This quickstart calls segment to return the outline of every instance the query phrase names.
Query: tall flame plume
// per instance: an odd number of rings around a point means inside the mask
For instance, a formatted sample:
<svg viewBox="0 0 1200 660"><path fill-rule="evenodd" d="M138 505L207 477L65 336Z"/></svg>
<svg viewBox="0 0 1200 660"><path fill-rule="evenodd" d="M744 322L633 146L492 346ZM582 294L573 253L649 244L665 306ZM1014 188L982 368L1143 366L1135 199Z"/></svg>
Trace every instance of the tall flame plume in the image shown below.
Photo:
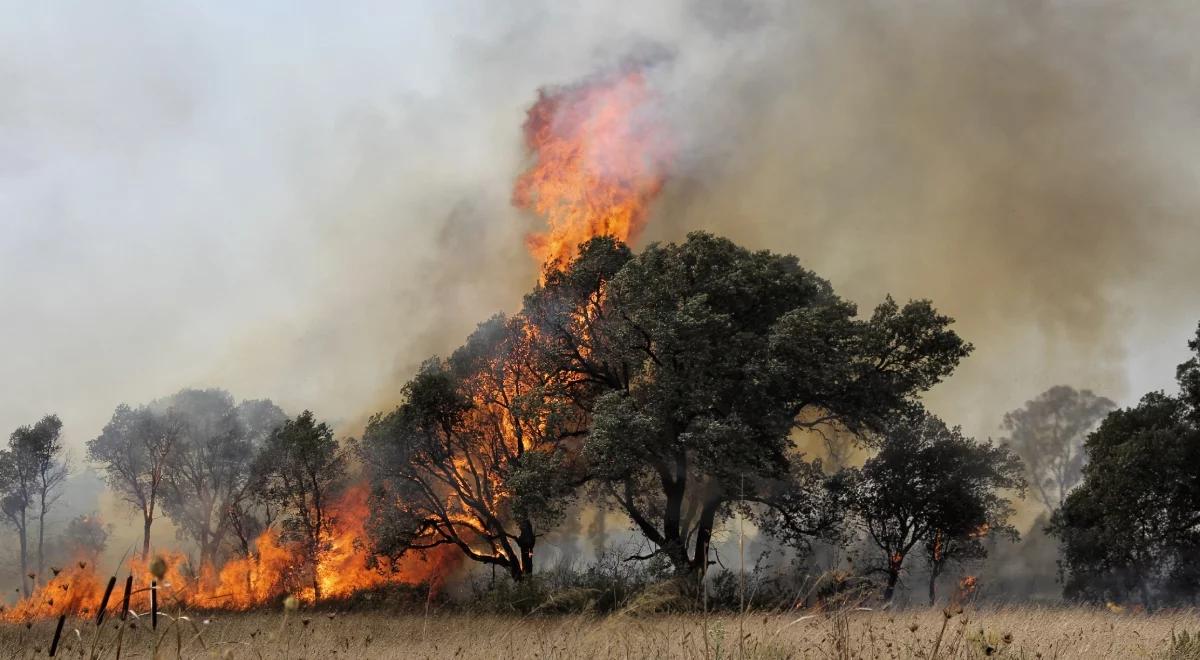
<svg viewBox="0 0 1200 660"><path fill-rule="evenodd" d="M650 207L666 180L674 149L660 114L659 97L651 88L642 69L628 69L561 88L539 91L538 101L529 109L524 128L525 142L533 162L517 179L512 196L515 207L536 213L547 221L546 230L528 235L526 244L534 257L546 266L561 265L574 256L577 246L593 237L608 235L627 242L637 237L645 224Z"/></svg>

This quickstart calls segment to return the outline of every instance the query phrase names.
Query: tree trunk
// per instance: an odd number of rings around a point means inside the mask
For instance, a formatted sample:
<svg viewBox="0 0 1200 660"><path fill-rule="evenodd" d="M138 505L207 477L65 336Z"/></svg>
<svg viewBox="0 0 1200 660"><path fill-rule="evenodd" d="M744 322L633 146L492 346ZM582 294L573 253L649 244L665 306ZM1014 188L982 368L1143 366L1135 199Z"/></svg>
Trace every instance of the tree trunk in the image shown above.
<svg viewBox="0 0 1200 660"><path fill-rule="evenodd" d="M938 571L931 569L930 574L928 588L929 603L931 607L935 605L936 601L936 582L938 575Z"/></svg>
<svg viewBox="0 0 1200 660"><path fill-rule="evenodd" d="M31 593L31 589L28 566L27 533L27 522L26 513L23 508L20 515L21 523L18 529L20 552L21 578L22 590L25 597L28 598Z"/></svg>
<svg viewBox="0 0 1200 660"><path fill-rule="evenodd" d="M1139 586L1144 608L1146 613L1150 613L1153 609L1153 605L1147 581L1144 577L1139 580Z"/></svg>
<svg viewBox="0 0 1200 660"><path fill-rule="evenodd" d="M685 541L681 536L682 508L684 496L684 488L674 483L665 483L664 492L666 496L666 504L663 516L663 534L664 544L662 548L663 553L669 558L677 575L683 575L691 572L691 563L688 557Z"/></svg>
<svg viewBox="0 0 1200 660"><path fill-rule="evenodd" d="M312 584L314 591L314 604L321 600L321 594L319 580L320 542L319 527L310 526L308 531L309 535L309 557L311 565L312 575Z"/></svg>
<svg viewBox="0 0 1200 660"><path fill-rule="evenodd" d="M709 562L708 558L716 512L721 502L717 500L710 500L703 505L696 529L696 539L693 556L689 566L693 575L703 579L706 573Z"/></svg>
<svg viewBox="0 0 1200 660"><path fill-rule="evenodd" d="M202 575L206 568L211 568L215 571L215 550L210 536L205 531L202 535L199 550L199 568Z"/></svg>
<svg viewBox="0 0 1200 660"><path fill-rule="evenodd" d="M533 560L533 552L536 541L536 535L531 521L525 520L520 524L521 531L518 537L517 542L520 552L520 570L523 575L531 575L534 569Z"/></svg>
<svg viewBox="0 0 1200 660"><path fill-rule="evenodd" d="M153 519L151 515L144 515L144 527L143 544L142 557L143 561L148 561L150 548L150 534L152 521Z"/></svg>
<svg viewBox="0 0 1200 660"><path fill-rule="evenodd" d="M510 577L514 582L518 583L522 581L524 577L521 564L520 557L507 556L507 567L510 573Z"/></svg>
<svg viewBox="0 0 1200 660"><path fill-rule="evenodd" d="M899 570L894 568L888 568L888 577L883 596L885 602L891 602L895 592L895 588L898 581Z"/></svg>
<svg viewBox="0 0 1200 660"><path fill-rule="evenodd" d="M46 509L45 494L43 490L40 501L39 514L39 522L37 556L37 569L36 574L41 580L44 568L44 525Z"/></svg>

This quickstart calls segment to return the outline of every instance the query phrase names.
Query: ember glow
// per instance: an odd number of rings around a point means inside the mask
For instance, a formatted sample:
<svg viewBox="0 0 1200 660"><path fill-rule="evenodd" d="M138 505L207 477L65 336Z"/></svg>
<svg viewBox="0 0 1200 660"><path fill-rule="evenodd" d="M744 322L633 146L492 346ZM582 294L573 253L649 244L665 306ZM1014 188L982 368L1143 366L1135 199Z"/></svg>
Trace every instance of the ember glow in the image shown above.
<svg viewBox="0 0 1200 660"><path fill-rule="evenodd" d="M161 553L168 569L159 584L159 610L181 606L198 609L241 611L274 604L290 594L303 603L313 604L315 597L310 569L299 544L283 540L276 529L269 529L256 540L252 556L231 559L218 569L207 565L193 570L186 556L172 552ZM365 523L368 515L368 491L366 485L356 485L347 490L332 509L336 520L317 561L317 575L322 599L343 599L359 592L389 585L429 583L431 589L438 588L460 562L460 555L448 548L436 548L420 553L409 553L396 562L372 554L366 543ZM19 621L69 614L83 617L93 616L101 605L108 576L97 572L88 561L70 563L28 597L0 614L2 620ZM116 574L119 582L106 607L110 613L118 613L122 606L123 579L128 573L135 579L129 607L136 613L149 612L152 574L147 563L137 556Z"/></svg>
<svg viewBox="0 0 1200 660"><path fill-rule="evenodd" d="M626 242L636 237L644 226L650 206L661 190L667 177L672 151L669 133L658 117L658 99L640 70L631 70L540 93L537 102L530 108L524 128L526 146L534 161L518 179L513 192L513 204L521 209L532 211L545 218L547 229L527 236L528 248L540 264L562 264L573 256L578 245L593 237L609 235Z"/></svg>

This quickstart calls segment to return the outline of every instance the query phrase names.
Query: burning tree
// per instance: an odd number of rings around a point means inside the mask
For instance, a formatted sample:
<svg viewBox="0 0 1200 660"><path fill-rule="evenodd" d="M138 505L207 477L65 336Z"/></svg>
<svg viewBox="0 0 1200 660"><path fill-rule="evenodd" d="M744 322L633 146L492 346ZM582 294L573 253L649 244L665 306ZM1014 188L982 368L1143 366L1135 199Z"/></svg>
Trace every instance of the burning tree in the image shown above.
<svg viewBox="0 0 1200 660"><path fill-rule="evenodd" d="M538 348L556 373L569 375L570 394L593 419L583 447L591 478L681 574L704 574L712 533L734 502L753 502L768 508L782 503L780 484L795 474L789 434L797 425L837 423L856 429L876 424L910 397L940 381L970 349L927 302L912 302L902 308L888 300L867 320L857 319L855 307L837 297L828 283L801 267L794 257L745 250L727 240L695 232L682 244L655 245L630 258L608 240L591 241L561 272L547 272L546 283L527 298L526 313L537 326Z"/></svg>
<svg viewBox="0 0 1200 660"><path fill-rule="evenodd" d="M1062 385L1053 387L1027 403L1024 407L1005 414L1002 427L1010 435L1003 440L1008 442L1024 461L1033 495L1051 512L1061 507L1068 493L1082 478L1085 456L1083 445L1087 434L1116 406L1112 401L1089 390L1077 390L1069 386Z"/></svg>
<svg viewBox="0 0 1200 660"><path fill-rule="evenodd" d="M287 420L270 434L256 462L256 473L260 476L265 498L275 504L281 512L286 531L301 542L311 574L314 599L319 600L322 595L318 564L331 530L337 522L333 509L334 498L345 485L348 450L339 446L330 427L323 422L318 423L311 412L305 410L293 420Z"/></svg>
<svg viewBox="0 0 1200 660"><path fill-rule="evenodd" d="M174 411L182 425L182 431L172 450L168 454L163 483L163 509L177 526L180 534L194 541L199 552L199 566L209 568L216 567L218 553L234 526L245 526L246 503L254 495L252 467L257 453L268 434L286 420L284 413L269 401L254 401L236 405L228 392L216 389L200 390L187 389L150 405L154 409Z"/></svg>
<svg viewBox="0 0 1200 660"><path fill-rule="evenodd" d="M935 598L934 581L946 561L985 554L982 547L971 543L987 533L1002 533L1015 539L1017 533L1007 522L1013 511L1000 491L1025 488L1020 460L1006 447L976 442L914 404L888 421L877 437L880 450L859 469L846 470L837 479L836 489L843 494L856 523L865 531L869 540L883 553L886 583L882 597L890 602L904 565L913 549L924 543L931 558L930 600Z"/></svg>
<svg viewBox="0 0 1200 660"><path fill-rule="evenodd" d="M469 559L505 568L515 581L534 572L533 553L537 537L560 519L578 481L568 443L582 435L585 427L579 411L563 397L556 376L540 369L530 345L530 328L522 317L496 317L482 325L449 360L431 359L404 389L404 403L390 414L372 417L362 442L362 455L376 486L377 507L372 521L378 548L391 554L446 545L457 546Z"/></svg>

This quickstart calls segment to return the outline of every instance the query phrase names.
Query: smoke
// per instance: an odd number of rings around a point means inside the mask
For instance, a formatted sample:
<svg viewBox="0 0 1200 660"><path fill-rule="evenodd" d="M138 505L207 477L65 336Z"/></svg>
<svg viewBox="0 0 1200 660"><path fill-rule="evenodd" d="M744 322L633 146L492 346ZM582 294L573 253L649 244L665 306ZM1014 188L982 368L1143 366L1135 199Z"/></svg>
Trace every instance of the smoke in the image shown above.
<svg viewBox="0 0 1200 660"><path fill-rule="evenodd" d="M220 386L244 398L270 397L291 413L308 407L346 433L358 432L365 415L393 403L400 383L430 354L450 352L477 322L499 309L513 311L537 275L522 238L539 225L510 206L511 185L524 164L519 128L539 86L570 83L634 57L653 63L648 75L661 92L681 155L643 240L675 240L691 229L710 229L756 248L793 253L866 309L884 296L929 297L978 350L930 399L938 413L978 435L996 434L1002 413L1060 381L1128 402L1149 388L1168 387L1200 308L1194 285L1200 275L1198 99L1200 10L1192 3L930 1L922 3L679 1L674 2L369 4L346 10L319 3L250 7L148 3L7 7L0 48L0 298L3 302L0 431L57 411L77 458L119 402L142 403L189 386Z"/></svg>
<svg viewBox="0 0 1200 660"><path fill-rule="evenodd" d="M770 14L746 13L748 35L713 38L728 48L706 69L709 103L686 102L696 110L694 135L722 135L720 141L697 139L695 165L651 228L655 237L672 237L692 227L712 229L752 245L795 254L865 308L890 293L899 298L928 297L959 321L958 330L978 347L959 372L930 398L937 411L977 435L995 434L999 415L1057 382L1076 383L1129 401L1150 387L1165 387L1200 307L1193 288L1200 265L1181 245L1200 245L1193 108L1200 51L1188 42L1200 14L1179 4L1174 11L1144 11L1117 3L933 3L791 3ZM1167 358L1147 348L1164 344L1173 348Z"/></svg>

